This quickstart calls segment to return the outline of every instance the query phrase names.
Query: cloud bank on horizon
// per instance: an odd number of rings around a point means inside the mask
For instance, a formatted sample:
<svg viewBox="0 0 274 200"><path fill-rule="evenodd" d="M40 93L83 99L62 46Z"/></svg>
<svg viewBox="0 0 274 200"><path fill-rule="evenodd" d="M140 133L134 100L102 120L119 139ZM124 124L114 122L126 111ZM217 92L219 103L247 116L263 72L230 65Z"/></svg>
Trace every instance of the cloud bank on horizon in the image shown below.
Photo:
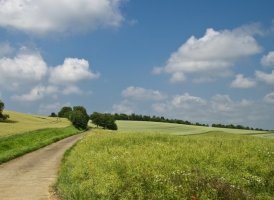
<svg viewBox="0 0 274 200"><path fill-rule="evenodd" d="M129 52L139 53L132 44L134 39L140 41L146 38L142 33L148 34L151 30L141 29L136 38L128 29L138 30L145 21L137 19L132 20L124 12L132 2L125 0L80 0L76 1L62 0L58 1L46 0L1 0L0 5L0 34L4 35L6 39L0 39L0 98L4 98L7 105L11 104L11 109L22 110L28 105L29 112L47 114L58 111L63 105L83 104L93 111L106 111L130 114L134 112L142 114L161 115L206 123L233 123L273 129L274 109L274 46L270 44L266 45L265 38L273 38L274 32L273 26L263 29L260 23L244 24L228 28L207 27L199 37L194 31L191 36L181 35L185 39L180 43L176 42L173 50L165 50L166 61L161 63L162 57L158 57L159 61L155 61L160 67L149 66L141 72L145 75L139 81L123 80L128 75L120 72L129 67L116 60L127 60L126 56L117 59L108 55L100 56L92 55L101 48L106 51L109 47L107 43L111 44L114 51L120 51L126 40ZM55 40L67 42L69 47L73 49L79 41L83 46L83 50L65 55L52 55L51 48L46 46L47 41L52 44ZM99 46L88 43L93 37L102 41ZM97 36L96 32L104 33L111 32L111 36ZM89 107L90 102L94 102L100 109ZM150 78L145 81L145 77L152 71ZM51 57L56 57L57 64L52 61ZM119 33L122 39L117 42ZM100 64L103 60L107 60L104 64ZM166 31L176 32L176 29ZM98 65L91 65L91 61ZM136 72L142 68L132 70ZM95 84L99 89L93 88ZM146 59L142 62L145 66ZM172 13L168 16L172 19ZM176 41L182 41L180 37ZM117 80L108 83L112 79ZM162 80L167 78L166 83ZM133 21L139 23L129 23ZM106 41L104 37L109 37Z"/></svg>

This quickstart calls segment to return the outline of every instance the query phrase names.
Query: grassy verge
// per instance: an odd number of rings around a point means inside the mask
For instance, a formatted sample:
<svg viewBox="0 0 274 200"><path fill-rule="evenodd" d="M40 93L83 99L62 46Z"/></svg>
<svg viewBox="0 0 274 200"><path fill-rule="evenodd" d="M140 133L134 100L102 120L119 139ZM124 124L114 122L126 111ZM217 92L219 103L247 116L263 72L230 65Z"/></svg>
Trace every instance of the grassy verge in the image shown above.
<svg viewBox="0 0 274 200"><path fill-rule="evenodd" d="M172 135L145 133L131 134L110 132L99 130L89 135L66 154L62 164L56 189L62 199L159 199L191 199L193 195L200 199L274 199L274 172L273 168L274 152L274 141L255 137L216 132L199 135L186 136L182 137Z"/></svg>
<svg viewBox="0 0 274 200"><path fill-rule="evenodd" d="M69 126L71 127L61 128L54 128L44 129L23 133L25 134L19 134L0 138L0 164L7 161L22 155L40 148L67 137L75 134L79 132L80 131L74 128L75 127Z"/></svg>

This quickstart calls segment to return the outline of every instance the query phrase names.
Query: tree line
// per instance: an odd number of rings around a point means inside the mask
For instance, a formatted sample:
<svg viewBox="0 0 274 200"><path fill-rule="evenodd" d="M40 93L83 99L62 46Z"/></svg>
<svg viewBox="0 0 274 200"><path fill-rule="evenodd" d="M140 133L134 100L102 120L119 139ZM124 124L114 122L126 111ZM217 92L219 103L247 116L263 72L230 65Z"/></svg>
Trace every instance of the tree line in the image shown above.
<svg viewBox="0 0 274 200"><path fill-rule="evenodd" d="M139 121L146 121L157 122L172 123L188 125L205 126L209 126L208 124L204 124L196 122L197 123L193 123L191 122L186 120L176 119L172 119L166 118L162 116L161 117L157 116L142 115L133 113L128 115L129 114L120 114L116 113L112 115L115 119L116 120L122 120Z"/></svg>
<svg viewBox="0 0 274 200"><path fill-rule="evenodd" d="M105 129L116 130L118 129L116 122L115 124L115 119L111 114L105 113L101 113L95 112L89 116L87 113L86 109L82 106L78 106L70 107L67 106L60 109L57 116L55 113L51 113L50 117L57 117L66 118L70 120L75 127L79 129L83 129L83 130L88 128L88 123L90 119L97 127L99 126Z"/></svg>
<svg viewBox="0 0 274 200"><path fill-rule="evenodd" d="M212 127L225 128L236 129L251 130L264 131L268 131L269 130L265 130L260 128L256 128L240 125L235 125L231 124L227 125L221 124L212 124Z"/></svg>

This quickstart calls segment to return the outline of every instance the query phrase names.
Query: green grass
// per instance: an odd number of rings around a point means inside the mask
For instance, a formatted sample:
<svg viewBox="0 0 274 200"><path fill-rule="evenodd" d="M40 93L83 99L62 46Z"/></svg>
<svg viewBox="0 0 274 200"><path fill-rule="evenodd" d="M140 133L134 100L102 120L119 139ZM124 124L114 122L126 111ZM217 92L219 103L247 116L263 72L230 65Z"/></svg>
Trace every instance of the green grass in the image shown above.
<svg viewBox="0 0 274 200"><path fill-rule="evenodd" d="M13 135L0 138L0 164L7 161L22 155L26 153L30 152L45 146L62 139L75 134L79 132L78 130L71 126L70 127L62 128L52 128L37 130L20 134Z"/></svg>
<svg viewBox="0 0 274 200"><path fill-rule="evenodd" d="M274 199L274 141L261 138L220 132L216 131L198 135L188 135L184 136L169 134L156 134L162 131L154 131L138 130L134 135L132 130L128 134L123 127L122 131L114 132L99 130L93 131L66 154L61 167L56 189L61 199L75 199L79 200L92 199L188 199L195 195L199 199ZM170 132L171 126L169 130L164 129L162 133ZM177 131L177 125L173 128Z"/></svg>
<svg viewBox="0 0 274 200"><path fill-rule="evenodd" d="M4 111L5 114L10 114L10 118L6 121L8 122L1 122L0 125L0 138L3 137L10 135L22 133L39 129L48 128L63 128L71 125L71 124L68 119L58 118L54 118L43 116L31 115L23 113L20 113L12 111Z"/></svg>
<svg viewBox="0 0 274 200"><path fill-rule="evenodd" d="M274 133L272 132L258 131L251 130L231 129L223 128L207 127L199 126L187 125L175 124L167 123L155 122L133 121L117 121L117 124L119 128L119 132L124 132L128 133L132 132L134 133L138 132L145 133L149 132L150 133L161 133L178 135L182 135L201 134L212 131L220 131L228 133L247 135L259 136L261 137L274 138Z"/></svg>

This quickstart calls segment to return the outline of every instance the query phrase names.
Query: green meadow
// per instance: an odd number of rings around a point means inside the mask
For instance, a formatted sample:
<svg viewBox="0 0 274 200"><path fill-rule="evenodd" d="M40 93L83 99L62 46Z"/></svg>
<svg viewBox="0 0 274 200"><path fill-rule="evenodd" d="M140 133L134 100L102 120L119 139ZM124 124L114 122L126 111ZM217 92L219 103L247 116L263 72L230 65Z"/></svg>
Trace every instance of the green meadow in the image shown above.
<svg viewBox="0 0 274 200"><path fill-rule="evenodd" d="M164 123L118 121L119 131L108 131L100 129L93 129L86 137L67 152L63 160L58 179L55 187L60 199L165 199L190 199L195 197L200 199L274 199L274 140L267 138L254 137L254 135L265 134L273 135L270 133L250 131L208 128Z"/></svg>
<svg viewBox="0 0 274 200"><path fill-rule="evenodd" d="M4 136L8 136L10 135L23 133L36 130L38 129L51 128L62 128L70 126L71 124L68 119L60 118L55 118L43 116L26 114L12 111L5 111L5 114L9 114L10 118L5 122L1 122L0 125L0 138Z"/></svg>
<svg viewBox="0 0 274 200"><path fill-rule="evenodd" d="M40 148L75 134L79 133L79 131L73 127L72 127L70 122L66 119L62 118L54 118L42 116L25 114L12 111L6 111L5 113L9 114L10 118L6 121L0 123L0 164Z"/></svg>
<svg viewBox="0 0 274 200"><path fill-rule="evenodd" d="M12 134L14 135L4 137L0 137L0 164L25 154L27 153L38 149L65 138L73 135L79 133L79 131L75 128L71 126L70 127L62 128L55 128L41 129L24 133L16 134Z"/></svg>

